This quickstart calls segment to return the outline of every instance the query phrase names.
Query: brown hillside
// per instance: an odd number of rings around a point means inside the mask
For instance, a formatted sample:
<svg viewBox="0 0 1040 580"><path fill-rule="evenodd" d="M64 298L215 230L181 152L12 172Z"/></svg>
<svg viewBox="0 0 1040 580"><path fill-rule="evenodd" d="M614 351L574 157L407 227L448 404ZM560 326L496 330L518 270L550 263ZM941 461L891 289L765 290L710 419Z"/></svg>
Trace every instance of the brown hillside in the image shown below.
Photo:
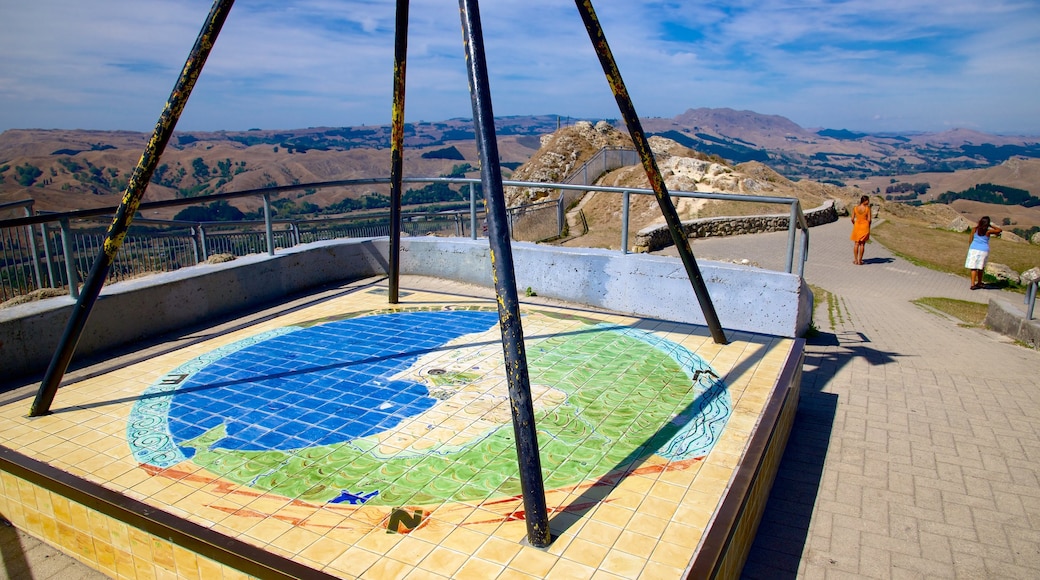
<svg viewBox="0 0 1040 580"><path fill-rule="evenodd" d="M928 183L930 187L929 192L922 199L931 199L947 191L963 191L981 183L989 183L1008 186L1026 190L1035 196L1040 196L1040 159L1015 157L993 167L942 173L924 173L866 178L847 182L867 192L879 191L883 194L888 186L896 182L915 183Z"/></svg>
<svg viewBox="0 0 1040 580"><path fill-rule="evenodd" d="M10 130L0 133L0 202L34 199L36 211L61 211L118 206L127 180L137 164L148 138L147 134L118 131ZM390 168L390 148L356 147L345 150L308 150L303 153L268 144L248 146L228 139L225 133L191 133L192 142L181 146L176 135L160 159L159 169L166 165L165 179L154 177L144 196L144 202L170 199L185 195L177 189L197 188L192 195L245 190L272 186L359 178L388 177ZM404 165L405 177L438 176L449 173L456 164L480 165L473 140L405 146ZM374 185L349 188L325 188L313 192L297 191L285 195L324 207L348 197L358 198L371 192L389 193L388 186ZM524 162L535 150L529 136L508 135L499 138L499 153L504 163ZM18 183L17 169L28 164L42 172L28 188ZM455 146L464 159L426 159L422 154ZM237 200L230 202L244 211L256 210L262 202L257 198ZM150 210L148 218L171 218L183 208ZM209 170L206 176L196 176L193 162L200 158ZM305 130L293 132L294 136L306 134ZM474 170L468 177L479 176Z"/></svg>

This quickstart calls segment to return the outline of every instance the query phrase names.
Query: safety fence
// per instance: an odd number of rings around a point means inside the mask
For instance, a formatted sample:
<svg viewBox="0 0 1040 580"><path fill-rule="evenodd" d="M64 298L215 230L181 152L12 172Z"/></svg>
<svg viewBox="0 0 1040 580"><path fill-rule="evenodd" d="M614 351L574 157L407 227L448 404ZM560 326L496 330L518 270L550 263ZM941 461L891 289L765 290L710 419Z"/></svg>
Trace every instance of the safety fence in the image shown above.
<svg viewBox="0 0 1040 580"><path fill-rule="evenodd" d="M140 210L203 204L243 197L263 197L265 220L225 222L196 222L144 219L135 220L111 266L106 281L110 283L199 264L218 254L237 256L261 253L274 254L277 249L323 240L387 236L391 234L390 213L349 214L311 219L281 220L271 218L270 196L288 191L390 182L386 178L300 184L141 204ZM103 248L107 226L116 208L109 208L58 213L34 213L32 200L0 204L0 216L22 213L23 217L0 220L0 303L45 288L65 289L76 298L79 286ZM652 190L596 186L591 184L543 183L504 181L506 186L551 188L561 190L559 198L506 209L511 238L520 241L546 241L562 236L565 230L565 200L592 191L623 195L621 251L628 249L628 208L630 195L653 195ZM402 212L399 232L408 236L434 235L477 238L486 234L483 203L478 204L475 191L480 180L465 178L406 178L407 183L445 183L469 186L469 208L434 212ZM791 273L795 265L795 231L803 231L799 276L807 254L808 226L797 199L758 196L674 191L671 196L791 205L787 268ZM599 167L608 167L614 161L599 159Z"/></svg>

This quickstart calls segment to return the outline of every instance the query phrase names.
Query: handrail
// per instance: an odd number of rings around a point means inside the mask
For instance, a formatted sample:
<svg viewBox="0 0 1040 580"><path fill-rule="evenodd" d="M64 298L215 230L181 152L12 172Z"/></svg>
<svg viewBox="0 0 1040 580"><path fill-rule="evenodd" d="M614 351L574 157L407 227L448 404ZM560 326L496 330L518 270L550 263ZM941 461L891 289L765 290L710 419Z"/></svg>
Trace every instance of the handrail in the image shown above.
<svg viewBox="0 0 1040 580"><path fill-rule="evenodd" d="M803 232L798 271L799 277L804 277L804 264L808 255L809 228L798 198L707 192L670 191L670 196L700 199L790 205L790 213L786 271L793 274L794 269L796 229ZM163 208L204 204L216 201L259 196L269 197L273 194L309 189L390 184L390 178L361 178L296 184L221 193L200 197L176 199L141 203L139 211ZM43 224L66 224L70 221L111 216L117 207L106 207L53 213L47 212L15 218L0 220L0 229ZM614 193L621 194L626 202L623 215L627 215L629 195L655 195L652 189L611 186L503 180L503 186ZM140 219L136 223L179 225L187 227L265 223L266 220L229 222L200 222L196 221ZM472 193L474 184L481 184L480 179L459 177L411 177L402 179L406 183L437 183L469 185ZM314 218L289 220L268 218L270 223L289 224L331 222L348 216L341 215L334 218ZM621 249L627 253L628 240L627 218L623 217ZM2 204L0 208L31 206L32 199ZM348 214L350 218L363 217L381 218L386 216L387 212L374 212L369 214ZM416 216L429 215L429 212L417 212ZM273 252L273 247L268 247L268 253Z"/></svg>

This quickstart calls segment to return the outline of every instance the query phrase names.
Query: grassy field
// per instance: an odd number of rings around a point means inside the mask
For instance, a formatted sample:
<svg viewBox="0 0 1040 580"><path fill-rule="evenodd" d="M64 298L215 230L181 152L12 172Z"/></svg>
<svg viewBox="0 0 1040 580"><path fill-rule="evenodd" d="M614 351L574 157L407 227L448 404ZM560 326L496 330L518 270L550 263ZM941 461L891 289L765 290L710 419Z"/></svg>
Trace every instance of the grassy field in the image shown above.
<svg viewBox="0 0 1040 580"><path fill-rule="evenodd" d="M871 229L871 241L877 241L890 250L916 264L936 270L962 275L967 278L969 272L964 267L964 262L970 240L969 234L931 228L921 224L894 219L887 220ZM1017 271L1021 272L1040 265L1040 246L1027 243L1019 243L1006 241L999 238L992 238L989 262L1004 264Z"/></svg>

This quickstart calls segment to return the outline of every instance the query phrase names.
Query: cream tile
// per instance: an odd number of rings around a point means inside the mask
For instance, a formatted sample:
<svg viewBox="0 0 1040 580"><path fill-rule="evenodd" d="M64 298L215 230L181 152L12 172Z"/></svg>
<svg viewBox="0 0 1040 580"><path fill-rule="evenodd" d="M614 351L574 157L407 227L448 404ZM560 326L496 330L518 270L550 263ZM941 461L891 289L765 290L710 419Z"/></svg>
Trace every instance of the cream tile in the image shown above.
<svg viewBox="0 0 1040 580"><path fill-rule="evenodd" d="M454 576L455 572L470 558L469 554L442 547L435 547L426 558L421 561L419 565L420 569L429 571L433 573L446 575L450 577Z"/></svg>
<svg viewBox="0 0 1040 580"><path fill-rule="evenodd" d="M628 553L617 550L611 550L604 559L600 566L600 570L608 572L624 578L634 578L639 575L645 563L645 558L636 556Z"/></svg>
<svg viewBox="0 0 1040 580"><path fill-rule="evenodd" d="M385 557L381 554L374 553L360 548L353 547L347 550L328 565L329 571L332 571L353 577L363 577L369 572L378 561Z"/></svg>
<svg viewBox="0 0 1040 580"><path fill-rule="evenodd" d="M508 564L508 569L540 578L545 576L559 560L557 556L542 550L531 548L525 548Z"/></svg>
<svg viewBox="0 0 1040 580"><path fill-rule="evenodd" d="M581 538L575 538L568 546L562 555L562 558L594 569L598 568L603 559L609 551L610 547L601 543L595 543L589 540Z"/></svg>
<svg viewBox="0 0 1040 580"><path fill-rule="evenodd" d="M464 563L456 572L454 577L459 580L485 580L497 577L503 570L504 566L475 558L471 558Z"/></svg>

